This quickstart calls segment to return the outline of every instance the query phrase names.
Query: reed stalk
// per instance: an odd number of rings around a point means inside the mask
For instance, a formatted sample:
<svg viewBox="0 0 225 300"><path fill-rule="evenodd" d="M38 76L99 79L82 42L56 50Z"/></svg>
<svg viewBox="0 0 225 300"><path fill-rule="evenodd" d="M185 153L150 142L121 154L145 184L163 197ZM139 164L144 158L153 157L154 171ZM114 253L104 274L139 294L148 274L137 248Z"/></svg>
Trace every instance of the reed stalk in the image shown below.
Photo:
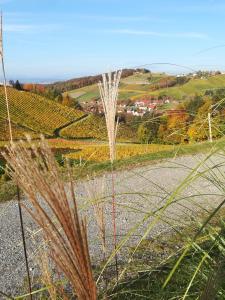
<svg viewBox="0 0 225 300"><path fill-rule="evenodd" d="M116 158L116 138L118 127L118 123L119 119L116 120L116 113L118 98L118 94L119 84L122 72L123 71L116 71L112 76L112 73L108 73L108 75L104 74L102 76L102 82L98 83L100 95L103 106L106 123L108 137L110 157L111 164L112 188L112 217L113 229L114 249L117 249L117 237L116 214L116 208L115 189L114 166L114 162ZM115 257L117 282L118 280L118 261L117 250L116 252Z"/></svg>

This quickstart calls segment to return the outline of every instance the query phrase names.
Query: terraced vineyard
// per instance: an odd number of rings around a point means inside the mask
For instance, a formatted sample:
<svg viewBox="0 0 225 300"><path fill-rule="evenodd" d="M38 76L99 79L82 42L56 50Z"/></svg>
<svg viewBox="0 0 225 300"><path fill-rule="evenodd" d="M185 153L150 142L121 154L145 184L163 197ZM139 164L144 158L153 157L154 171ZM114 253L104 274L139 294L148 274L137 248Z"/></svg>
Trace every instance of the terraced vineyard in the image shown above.
<svg viewBox="0 0 225 300"><path fill-rule="evenodd" d="M91 114L85 118L68 126L60 131L60 136L66 138L77 138L75 139L84 138L90 138L101 139L105 140L107 137L107 133L106 128L105 121L104 117L102 117ZM123 124L120 124L118 130L118 140L122 141L126 141L135 140L136 138L131 128Z"/></svg>
<svg viewBox="0 0 225 300"><path fill-rule="evenodd" d="M18 128L21 126L38 133L49 135L53 135L55 130L68 124L78 119L85 114L81 111L66 107L62 105L47 99L47 98L31 93L27 92L19 91L12 88L8 88L9 101L11 117L12 121ZM0 87L0 119L5 120L7 116L4 93L3 87Z"/></svg>

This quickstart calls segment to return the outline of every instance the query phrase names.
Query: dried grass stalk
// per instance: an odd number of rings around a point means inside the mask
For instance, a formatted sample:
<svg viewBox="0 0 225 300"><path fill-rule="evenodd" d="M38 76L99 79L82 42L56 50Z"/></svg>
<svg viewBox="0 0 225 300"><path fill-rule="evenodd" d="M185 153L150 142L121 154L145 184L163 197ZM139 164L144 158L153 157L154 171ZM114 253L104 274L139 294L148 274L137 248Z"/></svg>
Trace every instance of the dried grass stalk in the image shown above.
<svg viewBox="0 0 225 300"><path fill-rule="evenodd" d="M106 121L107 130L109 143L110 155L110 159L112 164L116 157L116 148L115 150L116 142L116 138L118 126L118 119L117 122L115 121L117 104L118 98L118 89L122 71L116 71L113 76L112 73L108 73L108 75L104 74L102 76L102 82L98 83L101 98L103 105L104 112Z"/></svg>
<svg viewBox="0 0 225 300"><path fill-rule="evenodd" d="M41 271L41 280L43 284L47 287L48 287L48 292L51 300L57 300L57 288L53 281L51 267L50 269L49 260L48 254L46 249L43 249L39 255L38 258L38 263L40 267Z"/></svg>
<svg viewBox="0 0 225 300"><path fill-rule="evenodd" d="M5 158L10 166L9 172L23 190L30 201L32 208L25 206L26 209L43 230L45 238L48 244L50 255L56 265L64 274L71 284L78 298L82 300L93 300L97 299L96 285L93 277L88 247L86 221L79 219L73 185L71 182L68 194L64 183L60 178L57 165L53 155L46 141L43 138L38 149L29 141L29 147L22 141L16 144L14 143L7 147L7 151L3 154Z"/></svg>
<svg viewBox="0 0 225 300"><path fill-rule="evenodd" d="M108 76L105 74L102 75L103 81L99 83L99 89L101 98L103 105L106 122L107 128L108 137L110 153L110 158L112 169L111 176L112 174L112 217L113 227L114 247L116 250L117 246L117 239L116 216L116 211L115 188L115 183L113 165L114 161L116 157L116 138L118 127L118 123L119 119L115 120L116 116L117 103L118 99L118 89L122 71L116 71L114 74L108 73ZM118 265L117 252L115 255L116 268L117 280L118 282Z"/></svg>

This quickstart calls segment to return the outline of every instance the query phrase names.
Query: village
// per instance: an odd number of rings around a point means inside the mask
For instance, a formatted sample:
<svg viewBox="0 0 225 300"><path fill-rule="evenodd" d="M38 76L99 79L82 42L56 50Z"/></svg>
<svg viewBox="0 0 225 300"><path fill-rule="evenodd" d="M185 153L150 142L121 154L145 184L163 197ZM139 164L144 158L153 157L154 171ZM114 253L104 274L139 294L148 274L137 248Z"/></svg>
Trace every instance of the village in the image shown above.
<svg viewBox="0 0 225 300"><path fill-rule="evenodd" d="M184 110L178 109L170 109L170 107L176 106L179 102L171 97L167 97L157 98L153 96L148 96L148 97L134 101L130 100L123 101L119 101L117 107L117 114L135 116L142 117L147 114L152 113L159 115L165 114L165 113L169 114L178 113ZM80 103L84 111L88 113L100 114L104 114L103 106L100 100L96 99L91 101L84 101Z"/></svg>

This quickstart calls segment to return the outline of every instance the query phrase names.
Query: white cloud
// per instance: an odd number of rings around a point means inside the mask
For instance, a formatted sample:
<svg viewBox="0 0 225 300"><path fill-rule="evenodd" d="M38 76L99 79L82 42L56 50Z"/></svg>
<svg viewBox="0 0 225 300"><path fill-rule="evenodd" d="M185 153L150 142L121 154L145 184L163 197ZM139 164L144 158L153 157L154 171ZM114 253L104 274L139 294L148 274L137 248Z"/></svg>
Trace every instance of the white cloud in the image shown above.
<svg viewBox="0 0 225 300"><path fill-rule="evenodd" d="M3 31L8 32L15 32L20 33L18 32L25 33L38 33L48 31L53 31L58 30L63 27L58 24L6 24L4 25L3 26Z"/></svg>
<svg viewBox="0 0 225 300"><path fill-rule="evenodd" d="M189 32L173 33L169 33L150 31L139 30L127 29L117 29L115 30L106 30L103 32L107 33L111 33L128 35L145 36L152 36L166 38L189 38L204 39L208 39L208 35L203 33L193 32Z"/></svg>
<svg viewBox="0 0 225 300"><path fill-rule="evenodd" d="M3 30L7 32L23 32L28 31L32 29L32 26L30 25L14 24L5 24L7 25L3 25Z"/></svg>

